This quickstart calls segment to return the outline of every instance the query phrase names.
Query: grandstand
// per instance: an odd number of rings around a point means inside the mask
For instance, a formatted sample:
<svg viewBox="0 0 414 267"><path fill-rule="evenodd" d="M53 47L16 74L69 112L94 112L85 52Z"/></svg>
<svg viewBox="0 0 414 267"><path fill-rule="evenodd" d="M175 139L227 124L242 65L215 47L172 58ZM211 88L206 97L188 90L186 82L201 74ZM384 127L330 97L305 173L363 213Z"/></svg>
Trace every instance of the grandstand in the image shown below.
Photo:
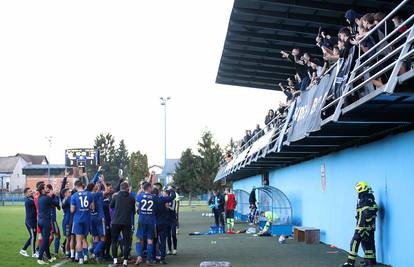
<svg viewBox="0 0 414 267"><path fill-rule="evenodd" d="M345 12L351 9L363 14L381 11L385 13L374 25L367 27L367 33L362 34L363 26L351 37L353 44L324 70L316 81L289 102L285 112L282 112L224 162L214 181L232 180L234 189L250 191L253 186L270 185L282 190L292 203L294 225L317 227L321 229L321 241L348 250L353 231L356 196L352 186L359 180L366 180L372 187L380 207L376 240L377 248L377 259L381 262L395 266L406 266L410 259L411 240L404 234L409 227L413 216L406 213L414 184L406 175L414 171L413 166L414 158L411 148L414 144L414 71L413 59L414 25L414 1L384 1L380 0L358 1L308 1L236 0L231 15L216 83L273 90L280 90L279 84L298 74L298 69L281 56L281 51L291 51L294 47L304 51L312 58L323 58L327 62L324 49L316 44L315 39L321 36L321 30L334 36L346 26Z"/></svg>

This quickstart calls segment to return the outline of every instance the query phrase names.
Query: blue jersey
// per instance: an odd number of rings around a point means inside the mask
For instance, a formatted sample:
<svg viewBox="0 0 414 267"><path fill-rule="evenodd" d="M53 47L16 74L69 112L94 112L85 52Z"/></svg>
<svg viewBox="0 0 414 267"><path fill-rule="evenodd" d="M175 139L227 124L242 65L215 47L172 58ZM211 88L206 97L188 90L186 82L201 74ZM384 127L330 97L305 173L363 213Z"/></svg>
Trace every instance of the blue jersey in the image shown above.
<svg viewBox="0 0 414 267"><path fill-rule="evenodd" d="M90 206L93 200L93 196L91 192L87 191L79 191L72 195L71 198L71 206L75 206L74 219L74 223L83 222L89 222L90 218Z"/></svg>
<svg viewBox="0 0 414 267"><path fill-rule="evenodd" d="M95 192L97 193L93 193L93 199L95 206L95 210L92 214L92 216L96 216L100 219L104 218L105 217L104 210L104 199L103 192Z"/></svg>
<svg viewBox="0 0 414 267"><path fill-rule="evenodd" d="M156 222L156 217L155 210L157 205L161 205L166 203L167 202L172 200L172 197L167 197L157 196L153 194L147 193L142 193L138 195L137 196L136 200L138 207L139 218L138 221L139 223L150 224L155 224Z"/></svg>
<svg viewBox="0 0 414 267"><path fill-rule="evenodd" d="M138 211L139 217L138 221L141 223L148 224L155 224L156 220L154 203L155 199L155 195L147 193L142 193L138 195L137 194L136 200L138 207Z"/></svg>
<svg viewBox="0 0 414 267"><path fill-rule="evenodd" d="M66 199L63 199L62 202L62 209L64 214L63 217L62 221L66 223L69 223L70 219L70 203L71 199L70 197Z"/></svg>
<svg viewBox="0 0 414 267"><path fill-rule="evenodd" d="M56 208L58 208L60 211L60 205L56 206L51 207L51 211L50 209L51 214L52 222L56 222L57 218L56 212ZM59 197L55 195L55 196L52 197L54 202L57 203L59 203Z"/></svg>

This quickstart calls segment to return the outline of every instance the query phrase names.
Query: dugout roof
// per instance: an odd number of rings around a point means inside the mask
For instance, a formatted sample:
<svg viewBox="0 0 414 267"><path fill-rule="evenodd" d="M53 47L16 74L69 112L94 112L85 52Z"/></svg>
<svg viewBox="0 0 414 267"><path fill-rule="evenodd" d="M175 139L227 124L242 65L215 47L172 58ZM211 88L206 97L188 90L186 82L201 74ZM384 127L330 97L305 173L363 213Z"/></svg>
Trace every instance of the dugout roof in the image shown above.
<svg viewBox="0 0 414 267"><path fill-rule="evenodd" d="M280 50L290 51L294 47L298 47L314 56L322 56L320 49L315 44L315 39L320 26L334 37L338 30L346 24L344 13L351 8L362 14L381 11L387 14L401 2L397 0L366 0L362 1L346 0L235 0L230 19L219 68L215 83L274 90L279 90L277 83L285 82L287 77L295 75L294 68L280 57ZM405 9L407 13L414 9L414 4L410 3Z"/></svg>

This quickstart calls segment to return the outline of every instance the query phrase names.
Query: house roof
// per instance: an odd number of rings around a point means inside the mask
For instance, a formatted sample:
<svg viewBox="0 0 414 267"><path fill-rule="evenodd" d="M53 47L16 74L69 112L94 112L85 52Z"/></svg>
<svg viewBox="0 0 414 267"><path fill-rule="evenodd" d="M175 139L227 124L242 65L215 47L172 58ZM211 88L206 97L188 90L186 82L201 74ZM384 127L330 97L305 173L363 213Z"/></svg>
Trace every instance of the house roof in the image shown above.
<svg viewBox="0 0 414 267"><path fill-rule="evenodd" d="M163 176L168 175L175 173L175 171L177 167L180 160L178 159L166 159L165 166L164 166L162 174Z"/></svg>
<svg viewBox="0 0 414 267"><path fill-rule="evenodd" d="M19 157L15 156L11 156L7 157L0 157L0 172L3 173L12 173L19 159Z"/></svg>
<svg viewBox="0 0 414 267"><path fill-rule="evenodd" d="M30 164L24 167L23 166L23 170L44 170L49 168L52 169L59 169L64 170L66 168L64 164L52 164L48 165L44 164Z"/></svg>
<svg viewBox="0 0 414 267"><path fill-rule="evenodd" d="M48 162L47 157L44 155L31 155L29 154L20 153L16 154L16 156L20 156L22 158L27 162L31 164L42 164L45 160L47 164Z"/></svg>

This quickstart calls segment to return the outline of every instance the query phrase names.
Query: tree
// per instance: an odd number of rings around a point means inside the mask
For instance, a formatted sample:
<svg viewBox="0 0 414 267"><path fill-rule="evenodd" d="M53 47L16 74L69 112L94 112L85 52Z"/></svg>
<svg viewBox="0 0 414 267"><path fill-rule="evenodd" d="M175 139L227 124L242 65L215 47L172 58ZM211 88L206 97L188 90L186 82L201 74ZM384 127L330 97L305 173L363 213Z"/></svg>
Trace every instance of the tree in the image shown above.
<svg viewBox="0 0 414 267"><path fill-rule="evenodd" d="M237 150L237 146L236 141L235 143L232 137L227 145L226 144L225 151L227 153L231 153L229 154L234 155Z"/></svg>
<svg viewBox="0 0 414 267"><path fill-rule="evenodd" d="M175 184L180 190L182 192L189 195L189 203L191 206L191 198L193 194L197 193L201 193L202 189L197 183L198 177L198 173L200 172L201 162L200 157L193 154L192 150L188 147L182 154L178 165L175 172L174 179Z"/></svg>
<svg viewBox="0 0 414 267"><path fill-rule="evenodd" d="M200 156L200 172L198 175L198 183L201 188L206 191L210 191L214 188L216 188L220 185L214 184L213 180L217 173L219 166L221 160L223 156L222 150L219 144L214 141L212 133L209 131L205 131L202 135L201 139L198 143L198 152Z"/></svg>
<svg viewBox="0 0 414 267"><path fill-rule="evenodd" d="M143 154L139 151L131 153L129 161L129 178L132 186L134 190L138 190L138 186L140 181L149 173L147 155Z"/></svg>
<svg viewBox="0 0 414 267"><path fill-rule="evenodd" d="M118 147L115 152L114 163L114 167L118 169L122 169L124 174L124 177L127 177L128 175L130 159L129 156L128 151L125 144L124 140L122 139L120 142Z"/></svg>
<svg viewBox="0 0 414 267"><path fill-rule="evenodd" d="M111 182L116 182L118 179L118 170L114 164L116 153L115 144L115 140L113 136L109 133L105 134L101 133L95 138L94 145L94 149L99 149L100 155L100 164L102 167L103 172L105 176L105 180ZM88 170L88 177L91 179L97 170L97 166L91 166Z"/></svg>

